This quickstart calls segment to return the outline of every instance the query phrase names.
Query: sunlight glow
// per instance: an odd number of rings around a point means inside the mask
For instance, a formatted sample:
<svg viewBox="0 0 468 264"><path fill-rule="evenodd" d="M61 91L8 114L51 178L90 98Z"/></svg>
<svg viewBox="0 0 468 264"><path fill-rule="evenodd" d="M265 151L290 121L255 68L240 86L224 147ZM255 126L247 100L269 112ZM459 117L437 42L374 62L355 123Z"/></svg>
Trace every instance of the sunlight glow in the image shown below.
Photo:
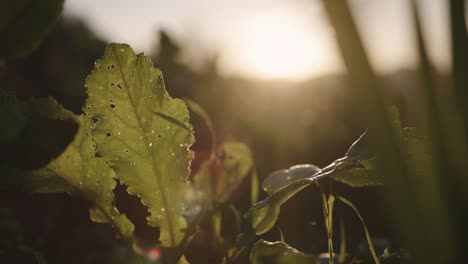
<svg viewBox="0 0 468 264"><path fill-rule="evenodd" d="M284 19L272 16L257 18L246 32L247 36L243 39L247 40L240 49L239 53L240 59L253 76L268 79L300 79L315 73L320 72L320 68L324 66L326 56L324 46L324 42L313 37L312 33L307 28L294 24L294 20L284 18Z"/></svg>

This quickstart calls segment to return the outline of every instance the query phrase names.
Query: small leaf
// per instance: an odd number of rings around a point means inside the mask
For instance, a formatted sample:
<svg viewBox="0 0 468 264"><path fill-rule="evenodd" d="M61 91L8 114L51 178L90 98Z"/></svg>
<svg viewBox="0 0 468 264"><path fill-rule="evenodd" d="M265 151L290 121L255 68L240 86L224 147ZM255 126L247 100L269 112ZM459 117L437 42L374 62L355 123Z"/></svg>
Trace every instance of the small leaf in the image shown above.
<svg viewBox="0 0 468 264"><path fill-rule="evenodd" d="M303 253L295 249L283 242L278 241L276 242L269 242L264 240L260 240L254 244L251 254L251 258L250 260L252 264L261 264L266 263L271 264L275 263L280 264L312 263L316 263L316 257L312 255Z"/></svg>
<svg viewBox="0 0 468 264"><path fill-rule="evenodd" d="M114 173L107 165L102 158L95 157L95 150L90 131L93 125L93 121L84 116L78 116L76 119L80 125L78 132L69 147L56 159L52 161L44 168L26 173L28 180L25 185L30 191L42 193L65 192L73 196L80 197L91 202L93 206L90 210L90 217L93 221L101 223L109 223L113 224L124 238L131 242L133 234L133 224L123 215L118 212L114 205L114 197L113 190L116 186L116 182L113 177Z"/></svg>
<svg viewBox="0 0 468 264"><path fill-rule="evenodd" d="M61 12L63 4L63 0L43 0L39 1L33 0L6 0L0 2L0 40L0 58L5 57L13 57L25 55L37 47L51 26L58 18Z"/></svg>
<svg viewBox="0 0 468 264"><path fill-rule="evenodd" d="M375 158L369 150L368 137L366 133L363 133L350 147L343 158L338 159L323 169L319 174L321 176L327 176L336 181L343 183L352 187L378 186L384 184L384 179L381 173L377 170Z"/></svg>
<svg viewBox="0 0 468 264"><path fill-rule="evenodd" d="M309 178L321 170L320 168L314 165L310 164L305 164L301 165L296 165L289 168L290 169L276 171L272 173L262 182L262 186L263 190L269 194L271 194L282 188L286 186L290 183L300 179Z"/></svg>
<svg viewBox="0 0 468 264"><path fill-rule="evenodd" d="M338 159L323 169L320 173L324 176L328 176L332 179L352 187L380 186L384 184L384 179L383 174L378 171L375 156L370 149L369 139L367 133L363 133L350 147L343 158ZM420 157L427 157L427 151L422 150L422 141L416 134L415 129L407 127L403 129L399 117L399 113L397 107L392 107L388 110L396 130L399 132L399 139L404 147L406 152L412 157L419 161L424 159Z"/></svg>
<svg viewBox="0 0 468 264"><path fill-rule="evenodd" d="M182 256L177 263L178 264L190 264L185 257L186 256Z"/></svg>
<svg viewBox="0 0 468 264"><path fill-rule="evenodd" d="M237 189L244 179L252 173L253 167L253 160L251 151L245 144L232 142L226 142L219 147L219 154L215 157L203 163L200 169L194 177L194 184L205 196L209 201L222 202L226 202L230 198L232 193Z"/></svg>
<svg viewBox="0 0 468 264"><path fill-rule="evenodd" d="M143 204L149 207L148 224L159 227L162 246L176 247L184 237L187 222L182 216L184 205L184 196L190 164L194 153L188 148L195 142L186 105L182 100L171 98L165 88L161 72L153 67L151 60L142 54L136 55L128 45L120 44L109 44L104 53L104 57L96 62L95 68L86 81L88 98L84 111L97 122L93 134L98 145L98 153L116 171L116 177L128 186L128 192L139 196Z"/></svg>
<svg viewBox="0 0 468 264"><path fill-rule="evenodd" d="M269 196L265 199L259 202L252 207L246 212L245 217L251 224L255 231L258 236L270 230L275 224L279 215L280 207L288 200L298 192L308 186L314 182L314 178L304 178L306 179L297 180L278 190Z"/></svg>
<svg viewBox="0 0 468 264"><path fill-rule="evenodd" d="M335 180L345 182L353 186L367 186L371 184L380 184L376 173L372 174L374 170L372 161L372 157L369 153L367 147L365 133L349 148L346 156L334 162L325 168L321 170L314 165L297 165L285 170L278 171L271 174L266 178L262 184L263 188L269 195L266 199L258 203L248 210L245 216L250 222L258 235L265 233L273 227L278 217L281 205L298 192L320 178L326 177L330 177ZM361 168L362 163L368 165L370 168Z"/></svg>

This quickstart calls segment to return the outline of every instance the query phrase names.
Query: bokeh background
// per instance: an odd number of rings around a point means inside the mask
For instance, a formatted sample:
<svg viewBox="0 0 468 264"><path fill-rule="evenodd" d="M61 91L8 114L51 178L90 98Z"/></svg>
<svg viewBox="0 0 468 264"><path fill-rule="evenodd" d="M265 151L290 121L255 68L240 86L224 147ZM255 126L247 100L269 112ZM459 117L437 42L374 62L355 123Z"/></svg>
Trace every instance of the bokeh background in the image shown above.
<svg viewBox="0 0 468 264"><path fill-rule="evenodd" d="M66 0L62 17L38 48L31 55L16 60L9 64L8 74L1 81L14 88L20 96L52 96L75 113L80 113L85 98L84 80L94 66L94 61L102 55L105 45L110 42L128 43L138 52L145 52L163 72L167 89L173 97L189 98L201 105L209 114L214 123L219 141L232 140L244 142L252 149L260 179L265 178L270 172L297 164L312 163L322 167L343 155L348 147L366 129L360 125L353 103L355 97L338 52L334 32L329 23L320 2L312 0L216 0L173 0L169 1L155 0ZM389 99L399 107L402 120L410 126L415 119L404 110L412 103L412 88L417 82L417 49L409 2L405 0L352 0L350 4L371 60L384 84ZM50 196L26 196L17 201L18 206L31 209L20 213L31 229L25 231L29 240L37 239L44 226L53 226L46 235L51 263L58 263L71 256L79 256L67 263L104 263L113 258L118 262L118 247L108 241L115 240L111 228L89 222L85 204L64 196L58 201ZM323 225L321 203L318 190L308 189L295 197L282 208L279 224L287 242L301 251L314 253L327 252L326 233ZM429 54L436 68L436 77L441 89L450 84L450 45L447 0L419 0ZM360 208L373 236L397 245L385 209L385 200L381 189L351 189L341 186L341 191ZM137 224L137 235L143 238L153 236L155 231L143 226L146 209L139 206L135 198L125 194L124 190L117 190L120 206ZM195 116L191 118L196 132L196 159L192 164L194 172L209 154L210 142L208 131L202 120ZM346 222L349 251L357 251L361 242L365 239L357 218L348 208L338 208ZM243 210L248 209L249 186L246 182L238 192L234 201ZM43 219L42 210L55 210L55 219ZM279 239L278 229L265 234L267 238ZM53 244L49 241L61 241L60 237L69 242ZM92 244L82 244L93 236ZM50 221L60 222L60 225L50 225Z"/></svg>

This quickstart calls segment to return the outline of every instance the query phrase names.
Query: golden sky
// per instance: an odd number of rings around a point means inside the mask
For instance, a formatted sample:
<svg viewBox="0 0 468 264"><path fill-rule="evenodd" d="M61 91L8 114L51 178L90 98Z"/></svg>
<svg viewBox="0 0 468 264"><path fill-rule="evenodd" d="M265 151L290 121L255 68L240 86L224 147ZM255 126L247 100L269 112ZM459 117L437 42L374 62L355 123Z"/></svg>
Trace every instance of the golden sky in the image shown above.
<svg viewBox="0 0 468 264"><path fill-rule="evenodd" d="M186 60L192 62L199 60L200 54L205 55L210 52L219 54L220 72L226 75L237 75L265 79L283 79L300 80L324 74L329 74L342 71L343 67L337 53L333 31L328 24L319 0L123 0L67 0L65 6L65 15L81 18L99 35L109 41L128 43L139 51L148 52L152 50L158 29L166 29L174 38L187 47ZM388 72L415 66L415 49L413 31L409 14L409 0L352 0L350 2L373 63L380 72ZM446 69L450 63L449 40L446 0L420 0L426 37L432 57L440 69Z"/></svg>

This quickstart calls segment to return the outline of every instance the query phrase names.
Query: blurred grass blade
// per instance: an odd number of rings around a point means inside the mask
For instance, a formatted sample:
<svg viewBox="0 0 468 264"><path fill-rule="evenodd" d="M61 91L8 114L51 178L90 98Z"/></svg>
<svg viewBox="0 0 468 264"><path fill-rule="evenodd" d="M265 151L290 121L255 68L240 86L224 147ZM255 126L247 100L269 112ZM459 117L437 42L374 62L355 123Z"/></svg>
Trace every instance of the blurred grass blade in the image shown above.
<svg viewBox="0 0 468 264"><path fill-rule="evenodd" d="M366 224L363 218L360 214L358 210L352 202L341 196L337 196L338 199L349 206L354 210L361 222L365 232L366 238L368 242L370 251L374 260L374 261L376 264L380 264L380 262L379 258L376 253L371 237Z"/></svg>
<svg viewBox="0 0 468 264"><path fill-rule="evenodd" d="M452 48L452 59L453 85L459 108L462 113L464 122L465 132L468 128L468 74L467 76L468 68L468 36L465 18L466 4L466 0L450 0L450 18L451 26Z"/></svg>
<svg viewBox="0 0 468 264"><path fill-rule="evenodd" d="M437 244L443 241L446 245L442 251L438 245L430 245L434 250L438 249L441 260L447 261L455 259L454 251L452 223L453 219L450 219L450 209L454 207L447 198L446 192L451 192L451 186L454 186L453 182L455 176L450 167L463 168L458 165L453 166L451 163L457 163L458 155L448 149L447 138L457 138L457 133L454 133L453 129L445 129L450 135L445 135L441 118L442 110L437 98L437 90L434 69L429 57L424 38L420 12L417 0L412 0L410 3L417 44L419 60L420 83L418 93L420 102L419 113L426 139L425 144L428 151L430 168L425 168L432 173L425 173L424 183L417 186L422 195L415 198L419 200L419 209L423 211L421 216L425 219L431 219L430 222L425 221L419 225L428 230L433 230L432 226L437 226L437 233L432 233L438 240ZM466 145L462 144L456 147L462 153L465 146ZM454 124L450 124L450 128L454 128ZM457 142L463 142L459 137ZM427 203L429 199L434 202Z"/></svg>
<svg viewBox="0 0 468 264"><path fill-rule="evenodd" d="M444 138L441 126L439 108L436 98L436 84L433 67L428 54L424 39L419 11L416 0L411 0L411 8L413 21L416 34L416 38L419 61L420 84L418 94L420 103L418 111L419 111L418 115L420 116L429 147L434 156L433 169L439 174L440 174L447 162L445 162L446 159L443 154L445 152L444 147Z"/></svg>
<svg viewBox="0 0 468 264"><path fill-rule="evenodd" d="M415 263L444 262L454 263L453 247L450 246L450 232L447 232L449 225L446 221L445 209L440 202L440 189L430 177L434 177L438 173L431 170L431 166L425 167L420 171L416 171L414 161L408 159L401 144L386 110L385 100L382 96L377 78L370 64L347 2L342 0L321 0L324 6L331 23L335 30L338 43L343 59L349 73L349 77L356 93L356 106L369 129L370 143L376 152L378 169L385 175L388 194L387 199L393 212L391 216L395 218L395 225L404 245L408 247L414 256ZM430 239L426 239L428 233L433 234ZM434 226L437 230L434 234ZM444 245L442 250L440 244Z"/></svg>
<svg viewBox="0 0 468 264"><path fill-rule="evenodd" d="M396 134L392 122L387 113L387 108L378 83L376 75L369 61L348 5L347 1L339 0L321 0L324 6L329 19L336 33L337 41L353 87L356 94L354 105L356 109L360 111L360 115L365 125L369 127L368 133L371 144L377 152L379 158L378 163L381 168L394 178L395 185L404 187L406 183L404 179L408 172Z"/></svg>

